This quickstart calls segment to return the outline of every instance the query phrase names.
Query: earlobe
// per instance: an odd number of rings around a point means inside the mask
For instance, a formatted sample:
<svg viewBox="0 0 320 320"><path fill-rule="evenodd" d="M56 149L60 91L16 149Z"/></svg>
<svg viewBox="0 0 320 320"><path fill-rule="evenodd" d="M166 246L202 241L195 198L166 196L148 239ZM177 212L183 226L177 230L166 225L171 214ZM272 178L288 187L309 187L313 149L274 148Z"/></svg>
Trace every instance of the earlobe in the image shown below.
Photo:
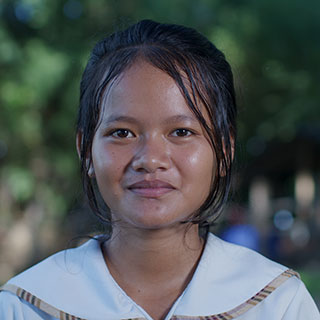
<svg viewBox="0 0 320 320"><path fill-rule="evenodd" d="M87 169L88 167L87 173L90 178L94 178L95 177L95 173L92 162L90 163L89 164L89 159L86 160Z"/></svg>
<svg viewBox="0 0 320 320"><path fill-rule="evenodd" d="M80 159L81 162L82 160L81 152L82 154L83 135L82 132L79 131L76 136L76 147L79 159ZM95 174L92 162L89 158L86 158L86 167L88 176L91 178L95 177Z"/></svg>

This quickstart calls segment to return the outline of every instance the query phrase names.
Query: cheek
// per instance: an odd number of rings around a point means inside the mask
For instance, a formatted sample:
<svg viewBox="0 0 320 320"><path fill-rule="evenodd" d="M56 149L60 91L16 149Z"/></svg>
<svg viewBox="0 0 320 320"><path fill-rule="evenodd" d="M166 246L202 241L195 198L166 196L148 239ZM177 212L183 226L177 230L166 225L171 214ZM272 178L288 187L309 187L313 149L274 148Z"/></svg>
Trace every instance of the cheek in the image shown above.
<svg viewBox="0 0 320 320"><path fill-rule="evenodd" d="M93 148L92 159L95 172L97 179L99 179L100 174L105 174L109 171L111 167L113 167L116 162L115 163L114 155L112 152L108 152L108 151L101 148Z"/></svg>
<svg viewBox="0 0 320 320"><path fill-rule="evenodd" d="M92 158L95 174L98 184L100 190L102 194L104 192L101 189L107 186L110 188L113 183L117 181L121 178L121 174L123 171L123 167L125 167L126 155L122 153L117 152L108 146L101 143L97 143L93 145L92 152Z"/></svg>
<svg viewBox="0 0 320 320"><path fill-rule="evenodd" d="M193 183L197 188L204 189L210 188L216 167L215 162L215 158L212 149L209 147L205 147L203 148L198 148L194 150L189 149L184 155L183 162L183 168L185 173L190 179L190 183Z"/></svg>

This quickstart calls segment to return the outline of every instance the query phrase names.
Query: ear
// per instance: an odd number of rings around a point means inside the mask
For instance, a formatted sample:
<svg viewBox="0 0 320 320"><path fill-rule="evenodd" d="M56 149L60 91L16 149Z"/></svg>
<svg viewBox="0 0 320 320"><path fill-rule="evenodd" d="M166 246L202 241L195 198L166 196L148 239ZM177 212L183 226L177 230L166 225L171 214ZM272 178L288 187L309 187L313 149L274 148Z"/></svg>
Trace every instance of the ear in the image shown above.
<svg viewBox="0 0 320 320"><path fill-rule="evenodd" d="M80 132L77 132L76 139L76 147L78 156L81 161L81 152L82 140L82 136L83 138L82 132L78 131Z"/></svg>
<svg viewBox="0 0 320 320"><path fill-rule="evenodd" d="M79 131L76 136L76 147L79 159L82 161L81 154L83 139L83 133L80 131ZM87 157L85 160L86 163L87 173L90 178L93 178L95 175L93 165L91 160Z"/></svg>
<svg viewBox="0 0 320 320"><path fill-rule="evenodd" d="M235 155L235 140L233 136L232 135L230 139L231 139L232 158L232 162L234 161Z"/></svg>

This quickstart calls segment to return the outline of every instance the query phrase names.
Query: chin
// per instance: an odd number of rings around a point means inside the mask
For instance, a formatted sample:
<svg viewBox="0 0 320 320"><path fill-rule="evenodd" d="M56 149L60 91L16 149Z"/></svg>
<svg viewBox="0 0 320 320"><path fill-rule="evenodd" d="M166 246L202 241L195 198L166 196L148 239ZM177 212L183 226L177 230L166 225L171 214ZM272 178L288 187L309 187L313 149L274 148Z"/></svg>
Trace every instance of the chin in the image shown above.
<svg viewBox="0 0 320 320"><path fill-rule="evenodd" d="M119 227L131 228L145 230L159 230L175 228L179 228L179 226L186 225L180 222L186 219L185 217L181 219L170 217L169 217L165 215L144 214L143 216L139 216L134 218L123 220L119 223Z"/></svg>

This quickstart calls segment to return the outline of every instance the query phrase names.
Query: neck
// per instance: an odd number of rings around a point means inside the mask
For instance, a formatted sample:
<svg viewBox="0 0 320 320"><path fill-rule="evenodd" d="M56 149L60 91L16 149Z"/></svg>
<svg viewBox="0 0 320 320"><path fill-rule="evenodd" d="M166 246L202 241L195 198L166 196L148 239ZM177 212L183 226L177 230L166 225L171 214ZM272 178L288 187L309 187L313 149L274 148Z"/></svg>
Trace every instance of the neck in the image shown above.
<svg viewBox="0 0 320 320"><path fill-rule="evenodd" d="M145 309L153 318L158 320L163 319L170 309L174 302L182 293L191 279L198 263L203 249L203 241L198 234L198 225L187 226L183 224L176 228L161 230L146 230L114 228L113 237L103 245L104 256L110 272L113 277L118 284L134 301Z"/></svg>
<svg viewBox="0 0 320 320"><path fill-rule="evenodd" d="M120 274L129 274L146 282L167 279L171 276L174 278L184 272L189 274L196 265L201 255L203 245L203 241L198 234L198 225L188 226L182 224L179 228L175 228L162 230L142 230L135 229L129 230L125 230L115 227L111 238L104 246L104 256L110 271L114 270Z"/></svg>

